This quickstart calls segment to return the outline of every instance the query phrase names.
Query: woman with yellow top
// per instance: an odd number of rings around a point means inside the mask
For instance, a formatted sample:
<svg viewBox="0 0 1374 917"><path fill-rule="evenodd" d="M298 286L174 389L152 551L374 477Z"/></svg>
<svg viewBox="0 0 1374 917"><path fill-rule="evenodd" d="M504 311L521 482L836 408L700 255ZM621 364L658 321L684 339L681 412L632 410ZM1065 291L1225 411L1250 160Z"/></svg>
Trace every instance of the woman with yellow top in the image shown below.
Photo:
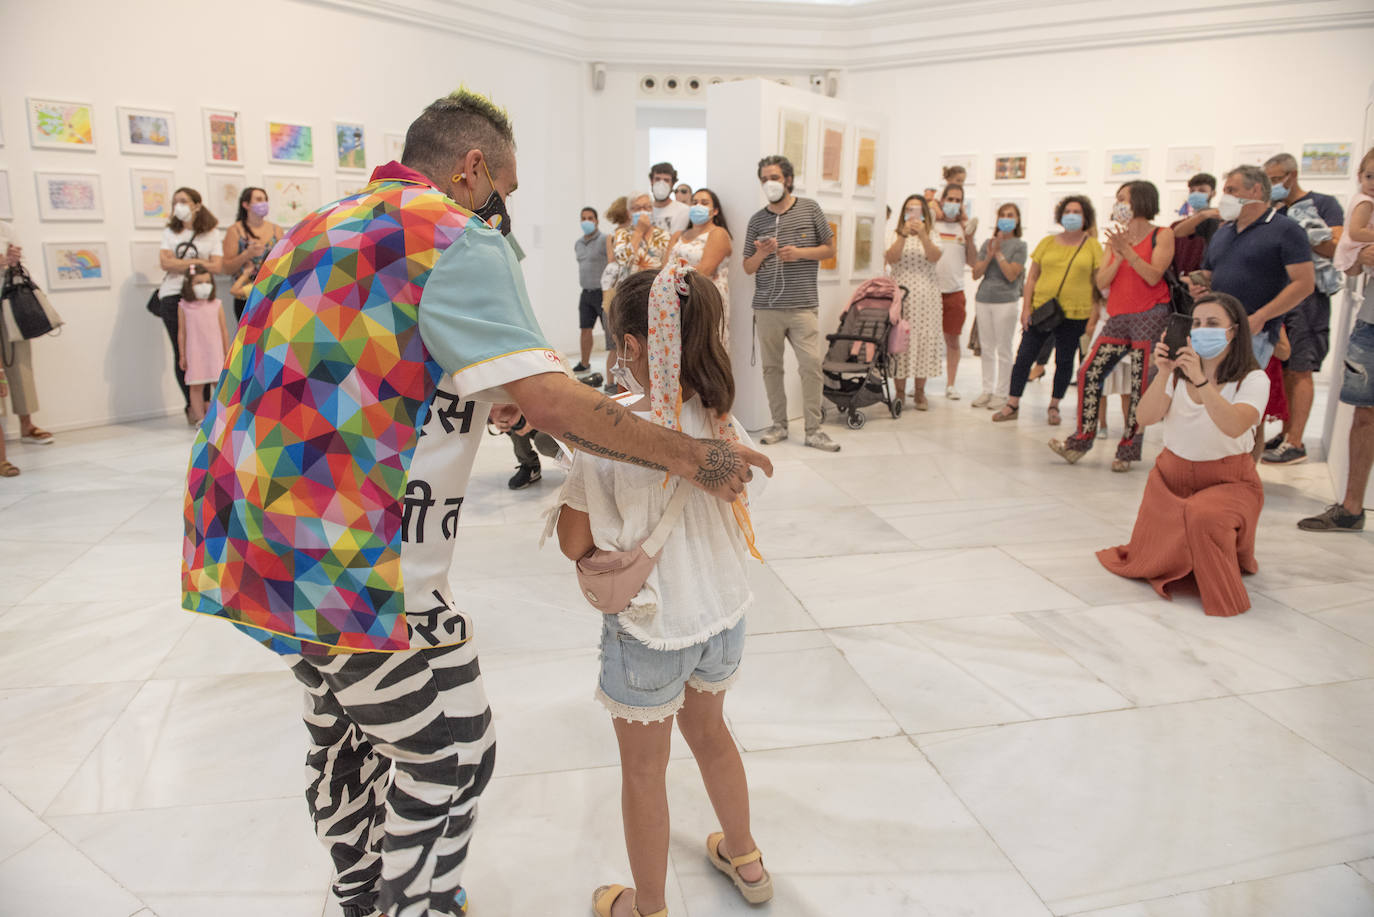
<svg viewBox="0 0 1374 917"><path fill-rule="evenodd" d="M1023 332L1012 372L1010 390L1006 404L991 417L995 423L1015 420L1031 367L1045 342L1053 339L1056 364L1048 422L1056 426L1062 421L1058 405L1066 392L1072 375L1075 352L1093 309L1094 275L1101 265L1103 252L1096 238L1095 210L1086 196L1074 195L1059 201L1054 218L1064 231L1042 239L1033 252L1024 290L1020 321ZM1058 302L1060 318L1049 327L1031 325L1032 313L1052 300Z"/></svg>

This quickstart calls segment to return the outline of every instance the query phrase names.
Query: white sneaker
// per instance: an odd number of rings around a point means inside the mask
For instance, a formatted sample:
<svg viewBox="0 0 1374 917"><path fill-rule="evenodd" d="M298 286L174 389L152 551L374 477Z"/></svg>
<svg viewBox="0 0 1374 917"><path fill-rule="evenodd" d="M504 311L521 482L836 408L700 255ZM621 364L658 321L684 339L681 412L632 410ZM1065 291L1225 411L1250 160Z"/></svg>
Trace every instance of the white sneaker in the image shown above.
<svg viewBox="0 0 1374 917"><path fill-rule="evenodd" d="M946 389L945 395L948 400L959 400L961 397L957 389L952 386L948 386Z"/></svg>
<svg viewBox="0 0 1374 917"><path fill-rule="evenodd" d="M784 425L774 424L762 432L759 438L760 443L766 445L772 445L787 439L788 437L788 428Z"/></svg>
<svg viewBox="0 0 1374 917"><path fill-rule="evenodd" d="M982 408L987 406L992 399L992 395L987 392L983 392L971 403L971 407L976 408Z"/></svg>
<svg viewBox="0 0 1374 917"><path fill-rule="evenodd" d="M1000 410L1004 406L1007 404L1007 397L995 396L986 404L987 409L994 411Z"/></svg>
<svg viewBox="0 0 1374 917"><path fill-rule="evenodd" d="M805 446L828 452L840 452L841 446L830 439L826 433L817 431L816 433L807 435L805 439Z"/></svg>

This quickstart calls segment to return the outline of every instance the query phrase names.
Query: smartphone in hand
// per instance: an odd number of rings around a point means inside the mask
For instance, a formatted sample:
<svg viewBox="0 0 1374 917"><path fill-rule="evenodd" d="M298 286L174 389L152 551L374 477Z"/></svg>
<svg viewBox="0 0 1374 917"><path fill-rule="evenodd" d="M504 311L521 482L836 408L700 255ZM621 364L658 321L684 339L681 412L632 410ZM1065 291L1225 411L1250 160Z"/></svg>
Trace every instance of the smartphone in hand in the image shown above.
<svg viewBox="0 0 1374 917"><path fill-rule="evenodd" d="M1164 342L1169 352L1169 358L1175 360L1179 357L1181 348L1188 345L1192 328L1192 317L1181 313L1172 313L1169 318L1164 337Z"/></svg>

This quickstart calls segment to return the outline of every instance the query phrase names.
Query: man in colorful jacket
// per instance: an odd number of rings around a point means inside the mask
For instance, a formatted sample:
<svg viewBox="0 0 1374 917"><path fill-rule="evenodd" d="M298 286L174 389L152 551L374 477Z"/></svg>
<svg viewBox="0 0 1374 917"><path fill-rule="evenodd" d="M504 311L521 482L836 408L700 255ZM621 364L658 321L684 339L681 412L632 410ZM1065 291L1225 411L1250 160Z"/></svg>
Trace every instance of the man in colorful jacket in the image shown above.
<svg viewBox="0 0 1374 917"><path fill-rule="evenodd" d="M189 610L225 619L286 659L307 692L310 737L308 805L337 870L334 890L347 917L458 914L465 908L460 880L479 796L492 774L495 742L468 618L447 582L467 482L488 410L511 421L518 415L585 451L669 471L728 501L738 496L756 465L772 473L766 458L732 443L694 440L639 420L570 377L537 325L511 245L505 200L518 185L513 130L505 112L480 95L461 90L430 105L410 127L402 161L377 168L367 189L305 217L271 253L255 284L216 395L193 446L185 505L183 604Z"/></svg>

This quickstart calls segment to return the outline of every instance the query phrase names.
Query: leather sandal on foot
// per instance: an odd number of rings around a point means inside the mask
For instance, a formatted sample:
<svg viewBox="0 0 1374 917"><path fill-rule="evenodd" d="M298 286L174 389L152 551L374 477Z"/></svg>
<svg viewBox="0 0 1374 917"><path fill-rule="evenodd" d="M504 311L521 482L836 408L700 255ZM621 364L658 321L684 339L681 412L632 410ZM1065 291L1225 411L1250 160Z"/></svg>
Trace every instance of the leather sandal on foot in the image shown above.
<svg viewBox="0 0 1374 917"><path fill-rule="evenodd" d="M1047 421L1049 425L1057 426L1061 424L1062 420L1059 408L1054 406L1048 407L1047 416Z"/></svg>
<svg viewBox="0 0 1374 917"><path fill-rule="evenodd" d="M1071 449L1062 441L1055 439L1051 439L1048 444L1049 448L1070 464L1076 463L1087 453L1083 451Z"/></svg>
<svg viewBox="0 0 1374 917"><path fill-rule="evenodd" d="M593 910L597 917L611 917L613 905L623 893L633 890L621 885L615 884L598 887L595 891L593 897ZM668 912L666 907L656 912L646 915L641 913L636 906L632 906L631 913L634 917L667 917Z"/></svg>
<svg viewBox="0 0 1374 917"><path fill-rule="evenodd" d="M13 477L17 476L21 473L19 468L9 461L4 461L0 463L0 477Z"/></svg>
<svg viewBox="0 0 1374 917"><path fill-rule="evenodd" d="M1111 471L1120 473L1129 471L1131 464L1129 460L1116 459L1112 462Z"/></svg>
<svg viewBox="0 0 1374 917"><path fill-rule="evenodd" d="M730 878L747 902L754 904L759 904L769 901L773 896L773 889L770 875L763 866L761 852L756 848L749 853L735 857L725 857L720 850L724 837L723 833L717 832L708 836L706 843L708 858L715 867ZM757 861L762 871L762 877L756 882L751 883L743 879L738 872L738 867Z"/></svg>
<svg viewBox="0 0 1374 917"><path fill-rule="evenodd" d="M996 423L1005 422L1016 420L1019 415L1019 408L1005 405L991 416L991 420Z"/></svg>

